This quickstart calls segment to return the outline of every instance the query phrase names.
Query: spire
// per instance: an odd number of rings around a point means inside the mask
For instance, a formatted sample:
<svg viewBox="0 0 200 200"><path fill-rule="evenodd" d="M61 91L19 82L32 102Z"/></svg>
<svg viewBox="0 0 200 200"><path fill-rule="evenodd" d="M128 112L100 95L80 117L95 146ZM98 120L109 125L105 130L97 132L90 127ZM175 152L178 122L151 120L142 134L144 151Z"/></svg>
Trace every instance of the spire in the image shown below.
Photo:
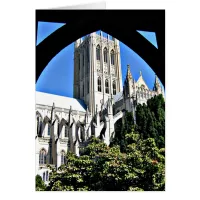
<svg viewBox="0 0 200 200"><path fill-rule="evenodd" d="M142 76L142 71L140 71L140 76Z"/></svg>
<svg viewBox="0 0 200 200"><path fill-rule="evenodd" d="M107 40L109 40L109 34L107 34Z"/></svg>
<svg viewBox="0 0 200 200"><path fill-rule="evenodd" d="M79 47L79 46L82 42L82 38L80 38L76 40L74 46L75 44L75 48Z"/></svg>
<svg viewBox="0 0 200 200"><path fill-rule="evenodd" d="M155 80L153 90L156 91L161 91L162 89L158 78L156 74L155 75Z"/></svg>
<svg viewBox="0 0 200 200"><path fill-rule="evenodd" d="M126 79L131 80L129 79L133 79L132 76L130 69L130 65L128 63L127 68L127 72Z"/></svg>
<svg viewBox="0 0 200 200"><path fill-rule="evenodd" d="M155 75L155 82L156 84L160 84L158 78L156 74Z"/></svg>
<svg viewBox="0 0 200 200"><path fill-rule="evenodd" d="M100 35L102 38L103 35L102 31L100 31Z"/></svg>

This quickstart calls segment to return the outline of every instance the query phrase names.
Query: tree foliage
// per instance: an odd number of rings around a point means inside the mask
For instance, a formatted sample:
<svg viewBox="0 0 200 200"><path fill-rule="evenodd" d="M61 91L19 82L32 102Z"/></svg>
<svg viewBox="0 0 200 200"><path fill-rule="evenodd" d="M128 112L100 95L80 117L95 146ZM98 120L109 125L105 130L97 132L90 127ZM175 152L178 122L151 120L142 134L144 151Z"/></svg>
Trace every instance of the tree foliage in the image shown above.
<svg viewBox="0 0 200 200"><path fill-rule="evenodd" d="M72 153L68 153L66 156L67 160L67 164L60 167L58 171L53 171L50 177L50 183L47 190L58 191L85 191L83 190L92 191L128 191L126 190L137 191L164 190L165 179L164 176L165 171L164 166L164 154L156 145L155 140L151 138L144 140L132 130L132 132L125 135L127 143L126 149L127 149L126 153L121 153L119 146L108 147L105 143L96 138L92 138L90 144L85 149L84 154L78 157Z"/></svg>
<svg viewBox="0 0 200 200"><path fill-rule="evenodd" d="M47 188L46 187L44 183L41 176L40 175L36 175L35 179L36 187L36 191L43 191Z"/></svg>
<svg viewBox="0 0 200 200"><path fill-rule="evenodd" d="M155 96L147 101L147 105L143 104L143 105L138 104L136 111L136 117L137 129L144 139L149 138L154 138L158 147L160 148L164 148L165 146L165 103L164 99L162 95L157 95L159 96Z"/></svg>

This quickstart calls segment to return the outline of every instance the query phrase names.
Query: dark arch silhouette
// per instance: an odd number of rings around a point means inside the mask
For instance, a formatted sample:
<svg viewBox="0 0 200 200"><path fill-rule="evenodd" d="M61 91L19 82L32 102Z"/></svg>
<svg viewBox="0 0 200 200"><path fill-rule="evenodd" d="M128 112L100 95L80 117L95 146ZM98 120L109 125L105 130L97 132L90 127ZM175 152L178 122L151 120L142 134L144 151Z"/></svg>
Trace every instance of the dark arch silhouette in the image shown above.
<svg viewBox="0 0 200 200"><path fill-rule="evenodd" d="M59 22L64 22L67 24L57 30L41 42L36 48L36 82L43 70L53 57L64 48L79 38L92 32L101 30L113 36L125 44L143 58L159 77L164 86L165 84L165 10L77 10L36 10L36 25L38 21ZM156 33L158 48L156 48L135 30L151 31Z"/></svg>

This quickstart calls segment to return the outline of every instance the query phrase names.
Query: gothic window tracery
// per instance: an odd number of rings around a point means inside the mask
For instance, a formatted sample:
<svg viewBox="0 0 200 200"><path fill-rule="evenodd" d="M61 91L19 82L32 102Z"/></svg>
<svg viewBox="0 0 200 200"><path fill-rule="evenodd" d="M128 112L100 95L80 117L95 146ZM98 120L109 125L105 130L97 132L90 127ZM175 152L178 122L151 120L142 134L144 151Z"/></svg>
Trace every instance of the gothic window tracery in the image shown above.
<svg viewBox="0 0 200 200"><path fill-rule="evenodd" d="M97 45L96 50L96 58L99 62L100 60L100 47L101 46Z"/></svg>
<svg viewBox="0 0 200 200"><path fill-rule="evenodd" d="M114 51L112 49L110 54L111 60L111 65L114 65Z"/></svg>
<svg viewBox="0 0 200 200"><path fill-rule="evenodd" d="M108 95L109 93L109 83L107 78L105 81L105 91Z"/></svg>
<svg viewBox="0 0 200 200"><path fill-rule="evenodd" d="M116 83L117 82L113 81L113 95L116 95Z"/></svg>
<svg viewBox="0 0 200 200"><path fill-rule="evenodd" d="M39 154L39 164L46 164L46 150L44 149L42 149Z"/></svg>
<svg viewBox="0 0 200 200"><path fill-rule="evenodd" d="M98 91L101 92L101 79L102 78L98 77Z"/></svg>
<svg viewBox="0 0 200 200"><path fill-rule="evenodd" d="M108 61L107 56L107 48L105 46L104 51L104 63L107 63L107 59Z"/></svg>

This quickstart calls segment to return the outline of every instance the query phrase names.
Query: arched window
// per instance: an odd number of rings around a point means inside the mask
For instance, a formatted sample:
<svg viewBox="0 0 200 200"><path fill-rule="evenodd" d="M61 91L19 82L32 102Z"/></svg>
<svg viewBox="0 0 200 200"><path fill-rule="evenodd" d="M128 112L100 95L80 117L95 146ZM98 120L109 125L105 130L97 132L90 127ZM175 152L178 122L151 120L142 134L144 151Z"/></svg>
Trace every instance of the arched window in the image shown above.
<svg viewBox="0 0 200 200"><path fill-rule="evenodd" d="M65 127L65 137L69 137L68 128L66 124Z"/></svg>
<svg viewBox="0 0 200 200"><path fill-rule="evenodd" d="M104 51L104 61L106 64L108 59L107 58L107 48L105 46Z"/></svg>
<svg viewBox="0 0 200 200"><path fill-rule="evenodd" d="M63 149L61 152L61 165L64 164L65 164L65 153Z"/></svg>
<svg viewBox="0 0 200 200"><path fill-rule="evenodd" d="M50 136L51 130L51 126L52 125L48 124L48 136Z"/></svg>
<svg viewBox="0 0 200 200"><path fill-rule="evenodd" d="M113 81L113 95L116 95L116 83L117 82Z"/></svg>
<svg viewBox="0 0 200 200"><path fill-rule="evenodd" d="M43 149L40 151L39 158L39 164L46 164L46 153L45 149Z"/></svg>
<svg viewBox="0 0 200 200"><path fill-rule="evenodd" d="M97 80L98 84L98 91L101 92L101 79L102 78L98 77L98 82Z"/></svg>
<svg viewBox="0 0 200 200"><path fill-rule="evenodd" d="M100 47L101 46L97 45L96 50L96 59L100 61Z"/></svg>
<svg viewBox="0 0 200 200"><path fill-rule="evenodd" d="M109 94L109 83L107 79L105 81L105 92Z"/></svg>
<svg viewBox="0 0 200 200"><path fill-rule="evenodd" d="M48 171L46 171L46 181L48 181L49 177Z"/></svg>
<svg viewBox="0 0 200 200"><path fill-rule="evenodd" d="M110 54L111 60L111 65L114 65L114 51L112 50Z"/></svg>

